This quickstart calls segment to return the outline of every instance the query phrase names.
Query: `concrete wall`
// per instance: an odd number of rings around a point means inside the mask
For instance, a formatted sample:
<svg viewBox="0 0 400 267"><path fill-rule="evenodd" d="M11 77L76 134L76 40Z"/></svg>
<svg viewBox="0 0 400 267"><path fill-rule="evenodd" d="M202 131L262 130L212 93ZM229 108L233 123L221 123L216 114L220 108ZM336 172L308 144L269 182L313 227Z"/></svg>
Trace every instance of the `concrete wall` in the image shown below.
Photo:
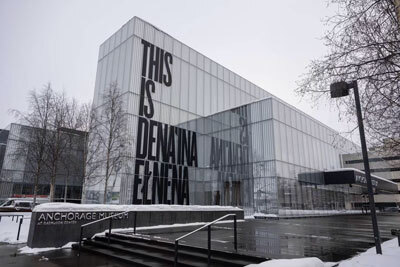
<svg viewBox="0 0 400 267"><path fill-rule="evenodd" d="M28 239L28 246L32 248L55 247L60 247L69 242L75 242L79 241L81 224L82 225L120 212L86 211L84 212L66 211L61 211L39 212L32 212L31 222ZM209 222L230 213L235 213L238 219L243 219L244 215L243 210L238 209L226 210L204 211L166 211L137 211L137 227L143 226L168 225L178 223L205 222ZM134 210L123 216L117 217L112 220L113 229L118 228L129 228L134 226ZM109 228L109 219L89 226L84 228L83 237L85 238L90 237L97 233L102 232Z"/></svg>

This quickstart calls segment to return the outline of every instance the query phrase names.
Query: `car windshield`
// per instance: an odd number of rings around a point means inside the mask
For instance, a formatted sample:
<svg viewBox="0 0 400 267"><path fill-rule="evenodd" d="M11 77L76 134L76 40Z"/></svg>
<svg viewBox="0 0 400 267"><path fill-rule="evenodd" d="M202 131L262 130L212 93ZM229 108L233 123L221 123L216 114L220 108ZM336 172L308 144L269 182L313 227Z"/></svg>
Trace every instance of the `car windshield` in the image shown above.
<svg viewBox="0 0 400 267"><path fill-rule="evenodd" d="M14 202L13 200L11 200L4 202L1 206L3 207L12 206Z"/></svg>

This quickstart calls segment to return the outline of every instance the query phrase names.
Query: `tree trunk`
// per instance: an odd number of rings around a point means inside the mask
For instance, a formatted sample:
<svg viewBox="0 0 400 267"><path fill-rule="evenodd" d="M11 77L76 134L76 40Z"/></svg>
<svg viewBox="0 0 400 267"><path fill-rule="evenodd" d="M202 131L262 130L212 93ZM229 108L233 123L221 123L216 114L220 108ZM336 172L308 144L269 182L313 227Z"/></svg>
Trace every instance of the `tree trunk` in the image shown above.
<svg viewBox="0 0 400 267"><path fill-rule="evenodd" d="M84 139L85 144L84 149L83 160L82 165L83 163L83 178L82 187L81 200L81 204L84 204L86 201L86 183L88 178L89 180L89 177L87 177L87 169L86 171L88 159L87 148L87 138Z"/></svg>
<svg viewBox="0 0 400 267"><path fill-rule="evenodd" d="M85 204L86 202L86 177L84 176L82 185L81 200L81 204Z"/></svg>
<svg viewBox="0 0 400 267"><path fill-rule="evenodd" d="M106 204L107 198L107 189L109 177L111 175L110 172L110 167L111 169L110 162L110 158L113 136L112 132L112 128L110 128L109 135L107 150L106 163L106 171L105 180L104 195L103 204Z"/></svg>
<svg viewBox="0 0 400 267"><path fill-rule="evenodd" d="M105 178L104 195L103 200L103 204L106 204L107 198L107 190L109 175L109 167L110 169L109 162L109 156L107 156L106 171Z"/></svg>
<svg viewBox="0 0 400 267"><path fill-rule="evenodd" d="M54 194L55 188L54 183L51 182L50 185L50 191L49 195L50 199L50 202L54 202Z"/></svg>
<svg viewBox="0 0 400 267"><path fill-rule="evenodd" d="M36 173L34 183L33 201L33 207L37 206L36 205L37 194L38 186L38 179L39 173Z"/></svg>
<svg viewBox="0 0 400 267"><path fill-rule="evenodd" d="M65 183L64 198L64 202L68 202L66 201L67 199L68 185L68 176L66 176Z"/></svg>
<svg viewBox="0 0 400 267"><path fill-rule="evenodd" d="M52 170L50 181L50 202L54 202L55 192L55 186L57 170L57 164L55 163Z"/></svg>

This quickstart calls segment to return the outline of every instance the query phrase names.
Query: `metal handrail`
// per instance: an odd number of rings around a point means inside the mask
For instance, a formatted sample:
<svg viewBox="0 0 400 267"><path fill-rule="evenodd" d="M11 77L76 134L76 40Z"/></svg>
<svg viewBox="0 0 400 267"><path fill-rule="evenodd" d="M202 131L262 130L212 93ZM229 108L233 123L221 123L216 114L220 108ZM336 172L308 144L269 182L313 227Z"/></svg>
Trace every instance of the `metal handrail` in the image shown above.
<svg viewBox="0 0 400 267"><path fill-rule="evenodd" d="M15 216L16 218L16 223L18 223L18 218L20 218L19 223L17 234L17 239L15 240L19 241L20 233L22 224L24 219L24 215L20 214L0 214L0 223L3 216L4 217L12 217L12 221L13 221Z"/></svg>
<svg viewBox="0 0 400 267"><path fill-rule="evenodd" d="M83 241L83 230L84 228L93 224L101 222L107 220L109 220L108 239L108 244L110 244L110 240L112 225L112 219L115 217L127 214L131 211L126 211L124 212L123 212L106 217L101 219L84 224L80 226L80 230L79 249L79 254L80 254L82 239ZM134 234L136 234L136 227L137 211L134 211Z"/></svg>
<svg viewBox="0 0 400 267"><path fill-rule="evenodd" d="M0 214L0 223L2 218L3 217L11 217L12 219L12 221L14 221L14 217L16 217L16 222L18 222L19 217L22 217L23 219L24 215L22 214L17 214L11 213L9 214Z"/></svg>
<svg viewBox="0 0 400 267"><path fill-rule="evenodd" d="M175 248L174 263L174 267L177 267L178 263L178 251L179 241L207 227L208 229L208 266L210 265L211 257L211 225L212 225L228 217L234 216L234 248L236 252L237 250L237 218L236 220L237 215L235 214L227 214L211 222L207 223L204 225L176 239L175 240Z"/></svg>

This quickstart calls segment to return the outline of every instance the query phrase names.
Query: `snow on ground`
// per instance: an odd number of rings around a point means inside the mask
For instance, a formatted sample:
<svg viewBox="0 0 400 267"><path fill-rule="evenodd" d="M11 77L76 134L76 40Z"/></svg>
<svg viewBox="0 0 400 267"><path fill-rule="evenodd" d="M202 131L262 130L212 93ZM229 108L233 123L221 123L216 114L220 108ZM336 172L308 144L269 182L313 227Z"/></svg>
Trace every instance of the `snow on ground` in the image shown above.
<svg viewBox="0 0 400 267"><path fill-rule="evenodd" d="M19 249L18 250L20 254L38 254L38 253L50 251L60 249L70 248L73 246L71 245L77 242L70 242L68 243L60 248L61 247L56 247L38 248L31 248L27 246L23 247Z"/></svg>
<svg viewBox="0 0 400 267"><path fill-rule="evenodd" d="M331 215L350 214L360 214L363 212L360 210L304 210L286 209L279 209L278 214L279 212L279 216L284 216L303 215Z"/></svg>
<svg viewBox="0 0 400 267"><path fill-rule="evenodd" d="M35 207L33 212L58 211L112 211L116 212L131 211L216 211L231 210L233 211L242 209L237 207L227 206L210 206L188 205L169 205L165 204L153 205L131 205L93 204L85 204L63 203L45 203Z"/></svg>
<svg viewBox="0 0 400 267"><path fill-rule="evenodd" d="M376 254L376 250L375 247L371 248L364 252L348 260L340 262L339 267L396 267L400 266L400 249L397 238L382 243L382 250L383 254L381 255Z"/></svg>
<svg viewBox="0 0 400 267"><path fill-rule="evenodd" d="M259 264L252 264L245 266L248 267L325 267L324 263L319 259L314 257L310 257L312 258L289 259L283 259L266 261Z"/></svg>
<svg viewBox="0 0 400 267"><path fill-rule="evenodd" d="M381 255L376 254L376 251L375 247L371 248L364 252L350 259L342 261L338 263L334 263L328 262L324 263L317 258L284 259L272 260L264 262L259 264L255 264L247 265L247 267L331 267L335 266L342 267L396 267L400 266L400 249L397 238L382 243L382 248L383 254Z"/></svg>
<svg viewBox="0 0 400 267"><path fill-rule="evenodd" d="M256 213L252 216L255 218L257 217L270 218L278 218L278 215L274 214L257 213Z"/></svg>
<svg viewBox="0 0 400 267"><path fill-rule="evenodd" d="M301 216L322 216L333 215L354 214L362 214L362 210L306 210L284 209L279 209L277 214L268 214L259 212L252 214L254 215L249 215L245 216L245 219L262 218L278 219L279 217L294 216L292 217Z"/></svg>
<svg viewBox="0 0 400 267"><path fill-rule="evenodd" d="M0 242L13 244L22 243L26 243L27 241L29 231L31 212L8 213L4 212L0 214L1 215L24 215L23 224L22 222L19 240L17 242L17 236L19 224L19 218L17 223L16 218L15 216L13 222L11 217L2 217L0 223Z"/></svg>

